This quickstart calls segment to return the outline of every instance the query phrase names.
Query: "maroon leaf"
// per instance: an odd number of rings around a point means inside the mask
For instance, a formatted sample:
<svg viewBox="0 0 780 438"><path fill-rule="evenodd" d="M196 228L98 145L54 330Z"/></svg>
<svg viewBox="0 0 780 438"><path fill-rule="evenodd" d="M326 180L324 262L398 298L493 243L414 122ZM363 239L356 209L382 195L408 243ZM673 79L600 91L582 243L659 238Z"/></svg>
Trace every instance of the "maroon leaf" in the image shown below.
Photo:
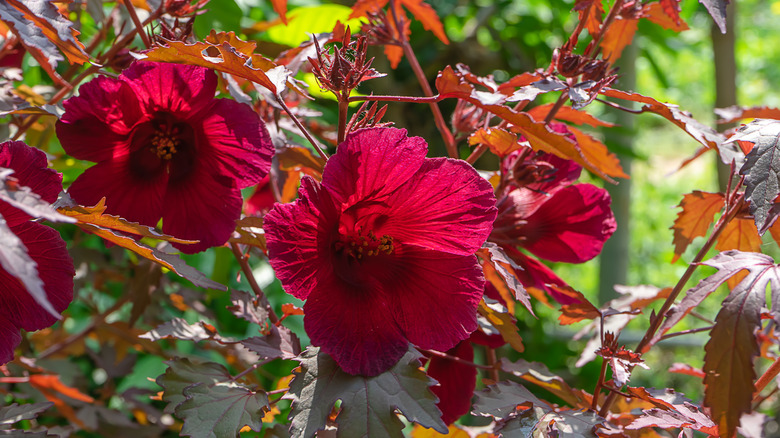
<svg viewBox="0 0 780 438"><path fill-rule="evenodd" d="M240 342L243 346L252 351L260 356L261 360L267 360L275 358L292 359L299 355L301 351L300 341L294 332L285 327L281 326L279 327L273 327L271 333L264 337L252 337L245 339Z"/></svg>
<svg viewBox="0 0 780 438"><path fill-rule="evenodd" d="M191 325L181 318L173 318L173 319L138 337L153 341L157 341L161 339L171 338L196 342L208 339L212 339L221 340L222 338L216 332L214 327L202 321Z"/></svg>
<svg viewBox="0 0 780 438"><path fill-rule="evenodd" d="M55 222L76 223L76 219L60 214L47 202L41 199L39 195L35 193L28 187L20 186L13 181L13 170L0 167L0 196L0 200L4 201L13 206L23 211L34 218L40 218Z"/></svg>
<svg viewBox="0 0 780 438"><path fill-rule="evenodd" d="M699 0L706 8L721 32L721 33L725 34L727 30L726 27L726 6L730 0Z"/></svg>
<svg viewBox="0 0 780 438"><path fill-rule="evenodd" d="M643 410L643 414L626 427L626 429L640 429L648 427L675 428L691 428L712 435L717 435L717 430L713 421L695 405L681 394L669 389L664 390L640 388L627 388L628 393L640 399L654 404L657 408Z"/></svg>
<svg viewBox="0 0 780 438"><path fill-rule="evenodd" d="M743 107L734 105L726 108L719 108L714 110L715 114L720 118L716 123L723 124L727 124L736 122L743 119L752 118L780 119L780 109L776 108L763 106L759 107Z"/></svg>
<svg viewBox="0 0 780 438"><path fill-rule="evenodd" d="M546 410L550 410L549 405L535 396L523 386L515 382L509 381L503 381L489 386L482 391L476 393L476 399L473 406L473 414L483 416L490 416L496 419L502 419L506 418L515 412L518 406L522 405L525 407L538 407Z"/></svg>
<svg viewBox="0 0 780 438"><path fill-rule="evenodd" d="M509 289L514 293L514 297L523 304L530 313L535 316L530 301L530 296L518 279L508 267L522 270L504 251L501 247L491 242L487 242L483 245L483 249L487 249L491 263L504 281Z"/></svg>
<svg viewBox="0 0 780 438"><path fill-rule="evenodd" d="M269 316L267 305L262 305L259 299L252 294L244 291L233 289L231 292L231 301L234 305L227 307L235 316L258 325L264 325Z"/></svg>
<svg viewBox="0 0 780 438"><path fill-rule="evenodd" d="M780 193L780 143L777 138L780 134L780 121L765 119L758 119L742 127L727 142L749 142L755 144L747 155L745 162L738 173L745 176L745 199L749 201L750 212L754 217L755 223L761 236L771 226L778 213L773 207L776 199Z"/></svg>
<svg viewBox="0 0 780 438"><path fill-rule="evenodd" d="M559 376L552 373L543 363L537 362L530 362L520 359L516 362L511 362L505 358L501 358L501 369L547 390L559 397L574 407L588 407L588 403L582 391L573 389Z"/></svg>

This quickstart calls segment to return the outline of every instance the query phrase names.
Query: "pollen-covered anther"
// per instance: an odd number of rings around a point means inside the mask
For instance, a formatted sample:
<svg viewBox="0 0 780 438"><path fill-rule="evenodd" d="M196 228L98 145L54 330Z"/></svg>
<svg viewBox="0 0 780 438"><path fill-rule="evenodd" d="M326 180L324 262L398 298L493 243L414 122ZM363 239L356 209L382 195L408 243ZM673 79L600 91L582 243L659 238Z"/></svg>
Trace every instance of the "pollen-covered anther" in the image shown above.
<svg viewBox="0 0 780 438"><path fill-rule="evenodd" d="M159 132L152 138L151 142L153 146L150 151L154 152L159 157L166 160L170 160L177 151L176 147L181 141L167 133L163 133Z"/></svg>
<svg viewBox="0 0 780 438"><path fill-rule="evenodd" d="M379 239L370 231L366 237L362 235L349 238L349 245L338 241L334 248L338 251L346 249L345 253L349 256L359 260L363 259L363 256L375 256L381 253L389 255L394 251L393 238L388 235L384 235Z"/></svg>

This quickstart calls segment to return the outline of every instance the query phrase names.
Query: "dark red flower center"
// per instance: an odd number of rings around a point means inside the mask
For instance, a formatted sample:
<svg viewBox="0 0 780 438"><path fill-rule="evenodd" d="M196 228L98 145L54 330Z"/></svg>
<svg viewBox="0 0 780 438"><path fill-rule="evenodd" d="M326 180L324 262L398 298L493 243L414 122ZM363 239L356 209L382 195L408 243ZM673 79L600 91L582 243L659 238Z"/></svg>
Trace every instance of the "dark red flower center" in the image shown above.
<svg viewBox="0 0 780 438"><path fill-rule="evenodd" d="M131 166L135 174L143 178L155 177L166 171L169 175L169 181L174 182L181 180L190 175L195 163L196 141L195 133L190 125L165 112L158 112L152 120L136 126L132 134L133 150L131 157Z"/></svg>
<svg viewBox="0 0 780 438"><path fill-rule="evenodd" d="M394 250L393 237L388 235L384 235L380 238L370 231L364 236L362 230L357 235L347 236L341 236L341 239L335 242L334 247L335 251L357 260L361 260L364 257L378 256L380 253L388 255L392 254Z"/></svg>

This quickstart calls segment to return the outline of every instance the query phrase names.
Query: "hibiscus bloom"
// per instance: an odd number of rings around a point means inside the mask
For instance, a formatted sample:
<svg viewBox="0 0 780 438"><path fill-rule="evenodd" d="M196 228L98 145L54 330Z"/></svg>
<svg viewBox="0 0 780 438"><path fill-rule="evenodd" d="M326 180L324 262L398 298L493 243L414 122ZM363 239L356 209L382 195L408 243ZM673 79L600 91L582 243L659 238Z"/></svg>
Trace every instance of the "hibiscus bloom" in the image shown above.
<svg viewBox="0 0 780 438"><path fill-rule="evenodd" d="M474 253L487 240L496 212L492 186L464 161L441 158L426 158L427 144L419 137L407 138L405 129L373 128L358 131L348 136L325 166L322 184L309 177L303 177L298 199L292 204L278 204L265 216L264 223L271 265L288 293L306 301L304 305L304 325L312 343L333 357L343 370L351 374L376 375L390 368L407 350L409 342L426 349L449 350L477 328L476 309L483 292L484 278Z"/></svg>
<svg viewBox="0 0 780 438"><path fill-rule="evenodd" d="M547 153L533 153L529 148L511 154L504 162L505 173L510 175L510 181L497 203L499 211L490 240L502 246L507 253L523 270L516 270L517 278L527 287L534 287L544 290L561 303L567 304L572 301L547 285L567 286L565 282L542 263L518 250L519 247L540 258L555 262L582 263L591 259L600 253L604 243L616 230L616 223L610 207L611 199L607 191L590 184L573 184L580 175L581 167L575 163Z"/></svg>
<svg viewBox="0 0 780 438"><path fill-rule="evenodd" d="M61 312L65 310L73 298L73 278L75 274L74 266L63 241L58 232L47 226L31 221L28 215L0 199L0 217L24 245L30 258L37 263L37 270L48 299L56 311ZM14 348L19 345L21 338L19 330L34 331L48 327L55 323L56 319L35 301L20 280L10 274L0 266L0 365L13 359ZM28 187L45 201L54 202L62 189L62 178L60 174L47 168L47 161L44 153L21 142L8 142L0 143L0 167L15 170L11 177L16 179L19 185Z"/></svg>
<svg viewBox="0 0 780 438"><path fill-rule="evenodd" d="M216 74L208 69L195 66L137 61L116 79L101 76L80 87L80 95L64 101L65 113L56 126L57 134L66 152L75 158L97 162L74 181L68 192L75 201L85 205L94 205L106 197L106 212L153 227L162 219L162 231L179 238L201 241L194 245L173 244L183 252L192 253L226 243L240 215L242 204L240 189L255 184L267 174L273 149L268 132L257 114L247 105L230 100L214 98L217 82Z"/></svg>

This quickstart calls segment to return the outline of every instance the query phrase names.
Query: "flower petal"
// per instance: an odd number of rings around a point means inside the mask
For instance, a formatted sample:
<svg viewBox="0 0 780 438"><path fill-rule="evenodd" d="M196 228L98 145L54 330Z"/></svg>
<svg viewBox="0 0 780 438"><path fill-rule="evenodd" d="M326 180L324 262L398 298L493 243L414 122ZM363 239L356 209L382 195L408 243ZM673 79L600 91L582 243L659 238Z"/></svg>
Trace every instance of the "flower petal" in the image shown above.
<svg viewBox="0 0 780 438"><path fill-rule="evenodd" d="M127 220L154 227L162 216L164 198L167 182L167 172L159 172L155 175L150 173L148 178L140 178L131 169L130 158L124 157L119 159L101 162L88 169L73 182L68 191L72 198L81 205L90 206L96 205L104 196L106 200L106 213L124 218Z"/></svg>
<svg viewBox="0 0 780 438"><path fill-rule="evenodd" d="M51 169L47 168L48 164L45 153L20 141L7 141L0 144L0 167L8 168L15 171L10 177L17 179L19 185L28 187L45 201L51 203L55 202L62 189L62 175ZM0 214L5 220L8 226L17 225L30 219L29 215L14 207L4 201L0 200Z"/></svg>
<svg viewBox="0 0 780 438"><path fill-rule="evenodd" d="M288 204L277 203L269 213L264 217L263 226L265 233L270 263L286 292L302 300L307 298L310 292L318 287L317 273L321 270L331 270L332 262L328 259L332 251L330 244L334 242L338 221L334 205L327 192L320 184L310 177L303 177L299 191L299 197L295 202Z"/></svg>
<svg viewBox="0 0 780 438"><path fill-rule="evenodd" d="M236 187L241 188L247 187L258 182L268 173L272 156L274 151L270 136L259 116L248 105L225 99L216 99L209 113L205 115L200 124L198 147L203 160L214 167L213 171L225 175L229 175L236 183Z"/></svg>
<svg viewBox="0 0 780 438"><path fill-rule="evenodd" d="M332 356L344 371L350 374L371 376L380 374L394 365L408 349L408 342L394 320L389 307L389 297L380 291L355 288L338 279L334 274L321 271L325 274L318 282L317 289L313 290L304 304L304 327L313 345L320 346L322 350Z"/></svg>
<svg viewBox="0 0 780 438"><path fill-rule="evenodd" d="M0 366L14 359L14 349L21 343L21 336L18 328L14 326L11 322L0 316ZM0 277L4 271L0 270Z"/></svg>
<svg viewBox="0 0 780 438"><path fill-rule="evenodd" d="M432 356L426 373L440 384L430 389L439 399L437 406L442 412L442 420L448 425L453 423L459 418L469 412L471 405L471 401L476 384L477 372L476 368L445 358ZM474 350L470 342L464 340L446 354L471 362L474 358Z"/></svg>
<svg viewBox="0 0 780 438"><path fill-rule="evenodd" d="M135 91L122 80L101 76L79 87L79 96L71 97L63 103L66 112L56 124L56 133L65 151L74 158L96 162L105 161L128 154L130 150L130 136L132 128L138 123L149 118L142 110Z"/></svg>
<svg viewBox="0 0 780 438"><path fill-rule="evenodd" d="M151 113L159 111L165 111L181 119L187 120L208 109L213 104L217 83L217 77L215 73L207 68L190 65L142 61L136 62L124 71L120 78L130 85L136 94L146 112Z"/></svg>
<svg viewBox="0 0 780 438"><path fill-rule="evenodd" d="M616 223L610 207L611 200L607 191L589 184L579 184L559 190L546 202L527 218L527 222L522 228L521 233L525 240L521 245L536 256L552 261L572 263L581 263L591 259L600 253L604 243L616 230Z"/></svg>
<svg viewBox="0 0 780 438"><path fill-rule="evenodd" d="M183 253L193 254L214 246L220 246L226 242L235 228L236 221L240 216L243 201L240 191L233 187L229 178L220 178L201 167L193 171L192 177L174 184L168 184L162 208L162 229L164 233L183 239L200 241L196 244L172 244Z"/></svg>
<svg viewBox="0 0 780 438"><path fill-rule="evenodd" d="M480 248L492 230L492 224L496 217L495 199L492 186L485 180L465 161L440 158L426 160L415 175L388 197L383 206L378 206L374 209L387 216L387 223L374 232L378 235L390 235L398 242L460 255L470 255Z"/></svg>
<svg viewBox="0 0 780 438"><path fill-rule="evenodd" d="M391 258L387 256L382 269L373 269L372 274L386 294L392 301L392 310L396 321L409 341L423 348L445 351L453 347L460 341L467 338L478 326L476 317L478 304L484 292L484 277L475 256L464 256L423 249L406 245L399 245Z"/></svg>
<svg viewBox="0 0 780 438"><path fill-rule="evenodd" d="M338 146L338 150L328 161L323 174L322 184L326 187L336 201L349 206L361 200L372 200L381 201L383 197L391 193L415 174L423 163L427 150L427 145L421 137L406 137L406 130L393 128L370 128L360 130L351 134Z"/></svg>
<svg viewBox="0 0 780 438"><path fill-rule="evenodd" d="M36 262L39 276L42 281L49 300L54 308L60 312L67 308L73 297L73 278L75 271L64 242L57 231L47 226L33 222L26 222L10 228L24 244L30 257ZM28 331L38 330L50 326L57 320L40 306L27 291L19 280L13 277L6 271L0 268L0 307L3 319L16 327Z"/></svg>

